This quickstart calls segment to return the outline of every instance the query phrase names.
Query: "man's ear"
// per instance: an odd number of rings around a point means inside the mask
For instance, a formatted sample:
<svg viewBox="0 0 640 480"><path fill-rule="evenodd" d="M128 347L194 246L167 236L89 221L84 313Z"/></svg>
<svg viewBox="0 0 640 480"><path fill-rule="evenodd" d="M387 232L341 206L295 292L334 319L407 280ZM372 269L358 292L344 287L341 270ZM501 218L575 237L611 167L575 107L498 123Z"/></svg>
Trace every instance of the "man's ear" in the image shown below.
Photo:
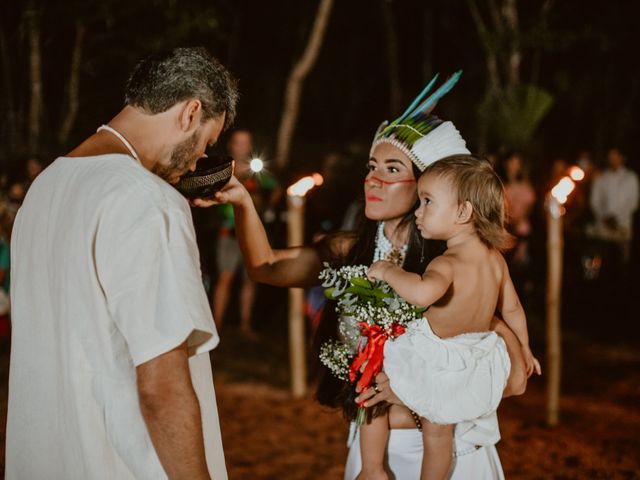
<svg viewBox="0 0 640 480"><path fill-rule="evenodd" d="M468 201L466 201L460 205L459 204L456 222L460 224L465 224L470 222L472 218L473 214L473 205Z"/></svg>
<svg viewBox="0 0 640 480"><path fill-rule="evenodd" d="M185 102L184 106L180 112L179 123L181 130L185 132L190 132L199 126L202 115L202 105L200 100L195 99L191 99Z"/></svg>

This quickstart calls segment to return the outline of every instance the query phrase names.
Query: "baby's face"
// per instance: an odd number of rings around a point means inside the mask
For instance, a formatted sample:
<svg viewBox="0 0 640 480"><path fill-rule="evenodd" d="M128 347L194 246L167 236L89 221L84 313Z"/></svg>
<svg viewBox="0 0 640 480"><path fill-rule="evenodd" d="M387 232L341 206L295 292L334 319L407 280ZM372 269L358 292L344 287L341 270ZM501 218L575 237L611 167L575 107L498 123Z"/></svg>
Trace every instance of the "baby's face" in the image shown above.
<svg viewBox="0 0 640 480"><path fill-rule="evenodd" d="M418 192L420 203L420 207L415 211L416 219L416 224L424 239L448 240L452 234L455 227L458 213L458 200L450 181L446 177L438 176L431 174L427 174L420 177L418 184Z"/></svg>

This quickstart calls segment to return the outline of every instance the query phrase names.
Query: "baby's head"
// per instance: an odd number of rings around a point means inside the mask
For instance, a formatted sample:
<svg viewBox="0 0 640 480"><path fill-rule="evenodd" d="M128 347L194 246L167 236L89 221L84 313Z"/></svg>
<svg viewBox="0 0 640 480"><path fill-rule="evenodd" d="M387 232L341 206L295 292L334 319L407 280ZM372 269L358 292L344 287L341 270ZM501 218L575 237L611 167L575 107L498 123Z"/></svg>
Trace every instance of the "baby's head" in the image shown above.
<svg viewBox="0 0 640 480"><path fill-rule="evenodd" d="M416 212L417 224L424 238L447 240L462 228L466 228L470 225L483 243L489 247L503 252L512 245L512 239L504 227L505 215L505 198L503 184L488 161L479 158L472 155L453 155L429 165L424 171L418 182L418 192L420 199L420 206Z"/></svg>

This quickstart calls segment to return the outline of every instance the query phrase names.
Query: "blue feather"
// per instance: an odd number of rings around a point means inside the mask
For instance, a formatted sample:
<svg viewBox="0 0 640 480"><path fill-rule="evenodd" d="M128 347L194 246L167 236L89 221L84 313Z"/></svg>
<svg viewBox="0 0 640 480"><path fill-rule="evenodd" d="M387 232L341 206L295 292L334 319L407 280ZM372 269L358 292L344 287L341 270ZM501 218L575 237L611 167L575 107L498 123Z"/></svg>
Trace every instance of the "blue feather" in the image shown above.
<svg viewBox="0 0 640 480"><path fill-rule="evenodd" d="M439 100L447 93L453 88L458 81L462 73L462 70L460 70L455 73L441 86L431 95L418 107L411 113L409 114L409 118L412 118L418 115L418 114L427 112Z"/></svg>
<svg viewBox="0 0 640 480"><path fill-rule="evenodd" d="M439 77L439 72L432 79L429 83L423 90L414 100L411 104L405 111L402 115L395 120L394 123L398 123L404 119L408 114L412 112L414 108L424 97L431 89Z"/></svg>

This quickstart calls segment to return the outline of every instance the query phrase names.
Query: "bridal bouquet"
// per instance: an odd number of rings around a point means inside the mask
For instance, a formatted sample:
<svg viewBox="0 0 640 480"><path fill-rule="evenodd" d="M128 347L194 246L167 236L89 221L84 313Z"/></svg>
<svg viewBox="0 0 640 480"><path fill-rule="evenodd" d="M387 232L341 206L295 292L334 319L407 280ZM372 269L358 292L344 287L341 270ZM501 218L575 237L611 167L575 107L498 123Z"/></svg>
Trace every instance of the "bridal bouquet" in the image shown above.
<svg viewBox="0 0 640 480"><path fill-rule="evenodd" d="M396 338L404 333L407 325L412 321L420 318L425 309L413 306L397 295L386 282L380 281L371 282L366 275L368 267L364 265L346 266L335 269L324 263L325 268L319 276L327 298L337 302L336 312L343 317L351 317L357 320L357 328L355 332L349 330L349 326L343 322L340 323L340 332L343 340L334 340L324 343L320 348L320 361L337 377L362 391L370 387L383 365L384 345L387 340ZM360 404L355 422L362 425L366 417L366 409Z"/></svg>

